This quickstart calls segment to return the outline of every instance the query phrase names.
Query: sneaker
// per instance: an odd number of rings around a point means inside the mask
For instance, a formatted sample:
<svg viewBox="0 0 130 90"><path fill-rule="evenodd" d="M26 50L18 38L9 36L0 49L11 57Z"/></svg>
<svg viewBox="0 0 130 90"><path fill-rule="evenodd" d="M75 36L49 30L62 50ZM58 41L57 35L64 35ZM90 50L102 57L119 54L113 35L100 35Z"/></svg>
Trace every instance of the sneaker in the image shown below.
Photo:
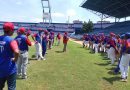
<svg viewBox="0 0 130 90"><path fill-rule="evenodd" d="M127 75L126 78L125 77L124 82L127 82Z"/></svg>
<svg viewBox="0 0 130 90"><path fill-rule="evenodd" d="M44 57L43 60L46 60Z"/></svg>
<svg viewBox="0 0 130 90"><path fill-rule="evenodd" d="M20 78L21 76L21 74L17 74L17 78Z"/></svg>
<svg viewBox="0 0 130 90"><path fill-rule="evenodd" d="M124 79L124 82L127 82L127 79Z"/></svg>
<svg viewBox="0 0 130 90"><path fill-rule="evenodd" d="M123 78L120 80L123 82L126 80Z"/></svg>
<svg viewBox="0 0 130 90"><path fill-rule="evenodd" d="M22 79L27 79L27 76L22 76Z"/></svg>

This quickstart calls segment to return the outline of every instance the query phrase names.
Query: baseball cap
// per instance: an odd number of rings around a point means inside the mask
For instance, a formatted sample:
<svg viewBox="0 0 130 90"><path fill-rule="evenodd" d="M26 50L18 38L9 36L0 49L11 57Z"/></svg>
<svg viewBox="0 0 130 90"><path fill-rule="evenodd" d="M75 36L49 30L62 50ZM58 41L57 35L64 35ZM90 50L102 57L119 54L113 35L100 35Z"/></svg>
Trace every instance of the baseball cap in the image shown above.
<svg viewBox="0 0 130 90"><path fill-rule="evenodd" d="M125 36L127 39L130 38L130 33L126 33Z"/></svg>
<svg viewBox="0 0 130 90"><path fill-rule="evenodd" d="M25 33L26 29L23 27L21 27L18 29L19 33Z"/></svg>
<svg viewBox="0 0 130 90"><path fill-rule="evenodd" d="M3 24L3 30L6 31L14 31L14 24L10 22L7 22Z"/></svg>
<svg viewBox="0 0 130 90"><path fill-rule="evenodd" d="M112 32L111 31L110 36L114 36L116 35Z"/></svg>

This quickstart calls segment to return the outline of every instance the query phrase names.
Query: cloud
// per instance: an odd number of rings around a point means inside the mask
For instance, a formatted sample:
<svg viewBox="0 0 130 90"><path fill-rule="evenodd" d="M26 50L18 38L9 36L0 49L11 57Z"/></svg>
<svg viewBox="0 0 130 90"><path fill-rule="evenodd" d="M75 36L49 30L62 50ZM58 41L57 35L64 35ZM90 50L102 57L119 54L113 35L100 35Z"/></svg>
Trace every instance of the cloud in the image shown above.
<svg viewBox="0 0 130 90"><path fill-rule="evenodd" d="M74 17L72 16L76 16L76 11L73 9L68 9L67 12L67 16Z"/></svg>

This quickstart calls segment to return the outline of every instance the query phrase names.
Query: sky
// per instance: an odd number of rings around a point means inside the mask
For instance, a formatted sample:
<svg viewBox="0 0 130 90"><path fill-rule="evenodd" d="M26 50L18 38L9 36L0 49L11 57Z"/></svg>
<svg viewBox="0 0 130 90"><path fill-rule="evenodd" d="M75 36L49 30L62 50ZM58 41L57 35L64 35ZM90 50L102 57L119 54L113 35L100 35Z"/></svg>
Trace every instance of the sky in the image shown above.
<svg viewBox="0 0 130 90"><path fill-rule="evenodd" d="M4 21L17 22L42 22L43 15L42 10L41 0L0 0L0 21ZM75 20L86 21L86 22L90 20L89 19L95 23L95 22L100 21L100 17L85 9L81 7L80 8L81 3L85 0L50 0L51 9L52 15L52 22L60 23L64 23L68 21L68 16L69 18L69 22L72 23L74 19ZM105 20L107 20L114 21L113 17L108 19Z"/></svg>

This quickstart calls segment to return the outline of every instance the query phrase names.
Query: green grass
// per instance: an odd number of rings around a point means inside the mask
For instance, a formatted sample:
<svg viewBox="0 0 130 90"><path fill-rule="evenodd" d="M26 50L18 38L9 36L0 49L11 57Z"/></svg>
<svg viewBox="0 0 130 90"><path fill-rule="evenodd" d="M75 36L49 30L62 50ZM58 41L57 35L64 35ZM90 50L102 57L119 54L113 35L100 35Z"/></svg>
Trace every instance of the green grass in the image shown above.
<svg viewBox="0 0 130 90"><path fill-rule="evenodd" d="M17 79L17 90L130 90L130 77L127 83L123 82L120 81L120 74L116 75L115 76L112 72L113 67L116 67L108 64L109 62L110 64L109 60L103 60L103 56L99 54L91 54L90 55L89 50L87 50L80 47L82 46L72 42L69 42L67 52L63 53L61 53L63 46L54 46L52 50L47 50L48 54L46 56L47 60L46 61L42 61L30 60L30 64L28 66L28 79L24 80L20 79ZM35 52L35 47L33 46L34 47L30 47L30 58Z"/></svg>

